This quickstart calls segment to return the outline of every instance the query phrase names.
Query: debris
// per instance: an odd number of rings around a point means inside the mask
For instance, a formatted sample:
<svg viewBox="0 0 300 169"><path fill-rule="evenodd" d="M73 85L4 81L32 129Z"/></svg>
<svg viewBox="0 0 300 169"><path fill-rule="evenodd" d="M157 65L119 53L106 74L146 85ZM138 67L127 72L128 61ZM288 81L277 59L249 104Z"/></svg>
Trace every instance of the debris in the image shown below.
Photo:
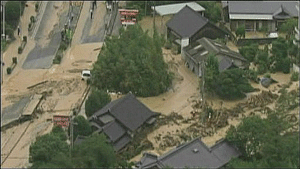
<svg viewBox="0 0 300 169"><path fill-rule="evenodd" d="M33 88L37 86L48 82L48 80L41 82L31 86L27 87L27 89L29 89Z"/></svg>

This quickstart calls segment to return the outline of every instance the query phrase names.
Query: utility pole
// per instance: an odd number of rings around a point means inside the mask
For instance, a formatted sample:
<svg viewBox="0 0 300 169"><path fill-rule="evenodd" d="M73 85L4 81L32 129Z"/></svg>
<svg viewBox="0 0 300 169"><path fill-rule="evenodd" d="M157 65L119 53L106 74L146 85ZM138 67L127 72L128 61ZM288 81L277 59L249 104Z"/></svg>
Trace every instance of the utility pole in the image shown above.
<svg viewBox="0 0 300 169"><path fill-rule="evenodd" d="M3 18L2 22L3 21L2 40L5 41L6 41L5 30L5 5L3 1L1 1L1 10ZM4 76L3 70L3 68L4 64L3 66L4 61L3 56L3 51L1 48L1 84L3 84L3 74Z"/></svg>
<svg viewBox="0 0 300 169"><path fill-rule="evenodd" d="M74 124L73 119L74 114L76 114L75 110L73 110L70 117L70 159L72 156L72 151L74 142L73 144L74 137L73 139L74 135L74 126L72 125L76 125L79 123L75 123Z"/></svg>
<svg viewBox="0 0 300 169"><path fill-rule="evenodd" d="M203 123L206 115L205 99L204 96L205 98L204 94L205 90L204 84L205 86L205 61L202 61L201 66L202 64L201 69L201 78L202 80L201 93L202 109L202 114L203 112L202 118Z"/></svg>

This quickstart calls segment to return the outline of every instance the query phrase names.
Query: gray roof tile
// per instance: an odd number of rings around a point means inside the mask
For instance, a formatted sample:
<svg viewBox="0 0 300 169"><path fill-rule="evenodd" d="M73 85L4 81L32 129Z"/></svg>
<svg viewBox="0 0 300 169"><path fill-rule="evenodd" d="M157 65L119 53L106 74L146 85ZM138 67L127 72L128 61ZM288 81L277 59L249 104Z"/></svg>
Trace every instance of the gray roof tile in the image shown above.
<svg viewBox="0 0 300 169"><path fill-rule="evenodd" d="M114 121L112 122L111 122L107 124L103 127L103 132L109 137L112 142L114 142L124 135L126 132L124 128L119 124L117 123L119 122Z"/></svg>
<svg viewBox="0 0 300 169"><path fill-rule="evenodd" d="M190 37L200 30L203 27L208 23L208 19L202 16L198 13L188 6L186 6L180 10L177 14L175 14L171 20L167 22L167 26L178 34L183 38Z"/></svg>
<svg viewBox="0 0 300 169"><path fill-rule="evenodd" d="M228 1L228 4L229 14L267 14L272 15L276 12L281 8L281 5L293 16L295 17L298 16L297 11L296 4L297 6L297 1Z"/></svg>
<svg viewBox="0 0 300 169"><path fill-rule="evenodd" d="M158 113L153 112L135 97L133 94L130 93L125 96L119 99L113 101L108 104L93 115L94 116L98 117L108 112L123 125L132 131L136 130L138 128L150 118L158 114ZM88 118L91 122L92 118L92 117Z"/></svg>
<svg viewBox="0 0 300 169"><path fill-rule="evenodd" d="M122 136L122 138L115 143L113 145L115 151L118 151L125 147L131 140L131 137L127 134L126 134Z"/></svg>
<svg viewBox="0 0 300 169"><path fill-rule="evenodd" d="M233 157L237 157L241 155L239 151L234 147L227 142L228 141L223 140L217 143L213 147L209 148L198 138L193 140L170 151L162 156L158 157L158 161L148 158L147 164L140 163L140 168L147 168L154 165L162 166L166 167L167 166L178 168L190 167L211 168L219 168L225 165Z"/></svg>

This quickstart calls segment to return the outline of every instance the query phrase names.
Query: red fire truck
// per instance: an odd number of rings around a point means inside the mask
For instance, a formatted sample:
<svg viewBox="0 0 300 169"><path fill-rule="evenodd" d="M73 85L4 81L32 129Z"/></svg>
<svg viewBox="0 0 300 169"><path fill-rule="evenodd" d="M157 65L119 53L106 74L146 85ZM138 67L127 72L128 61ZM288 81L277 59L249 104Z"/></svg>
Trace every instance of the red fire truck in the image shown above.
<svg viewBox="0 0 300 169"><path fill-rule="evenodd" d="M136 19L139 12L139 10L135 10L123 9L119 9L119 12L121 16L121 20L120 18L122 25L123 26L132 25L136 24L137 20L138 19Z"/></svg>

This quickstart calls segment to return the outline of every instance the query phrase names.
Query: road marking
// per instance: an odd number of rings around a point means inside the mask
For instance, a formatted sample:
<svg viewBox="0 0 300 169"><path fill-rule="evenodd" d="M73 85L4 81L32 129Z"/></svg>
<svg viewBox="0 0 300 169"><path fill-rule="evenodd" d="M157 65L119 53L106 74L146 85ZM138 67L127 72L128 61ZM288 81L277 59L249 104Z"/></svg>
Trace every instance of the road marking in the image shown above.
<svg viewBox="0 0 300 169"><path fill-rule="evenodd" d="M31 39L35 38L38 28L43 17L46 7L48 3L48 2L47 0L45 3L42 2L43 7L42 5L43 9L42 7L41 17L38 21L38 22L35 27L33 34L31 37Z"/></svg>

